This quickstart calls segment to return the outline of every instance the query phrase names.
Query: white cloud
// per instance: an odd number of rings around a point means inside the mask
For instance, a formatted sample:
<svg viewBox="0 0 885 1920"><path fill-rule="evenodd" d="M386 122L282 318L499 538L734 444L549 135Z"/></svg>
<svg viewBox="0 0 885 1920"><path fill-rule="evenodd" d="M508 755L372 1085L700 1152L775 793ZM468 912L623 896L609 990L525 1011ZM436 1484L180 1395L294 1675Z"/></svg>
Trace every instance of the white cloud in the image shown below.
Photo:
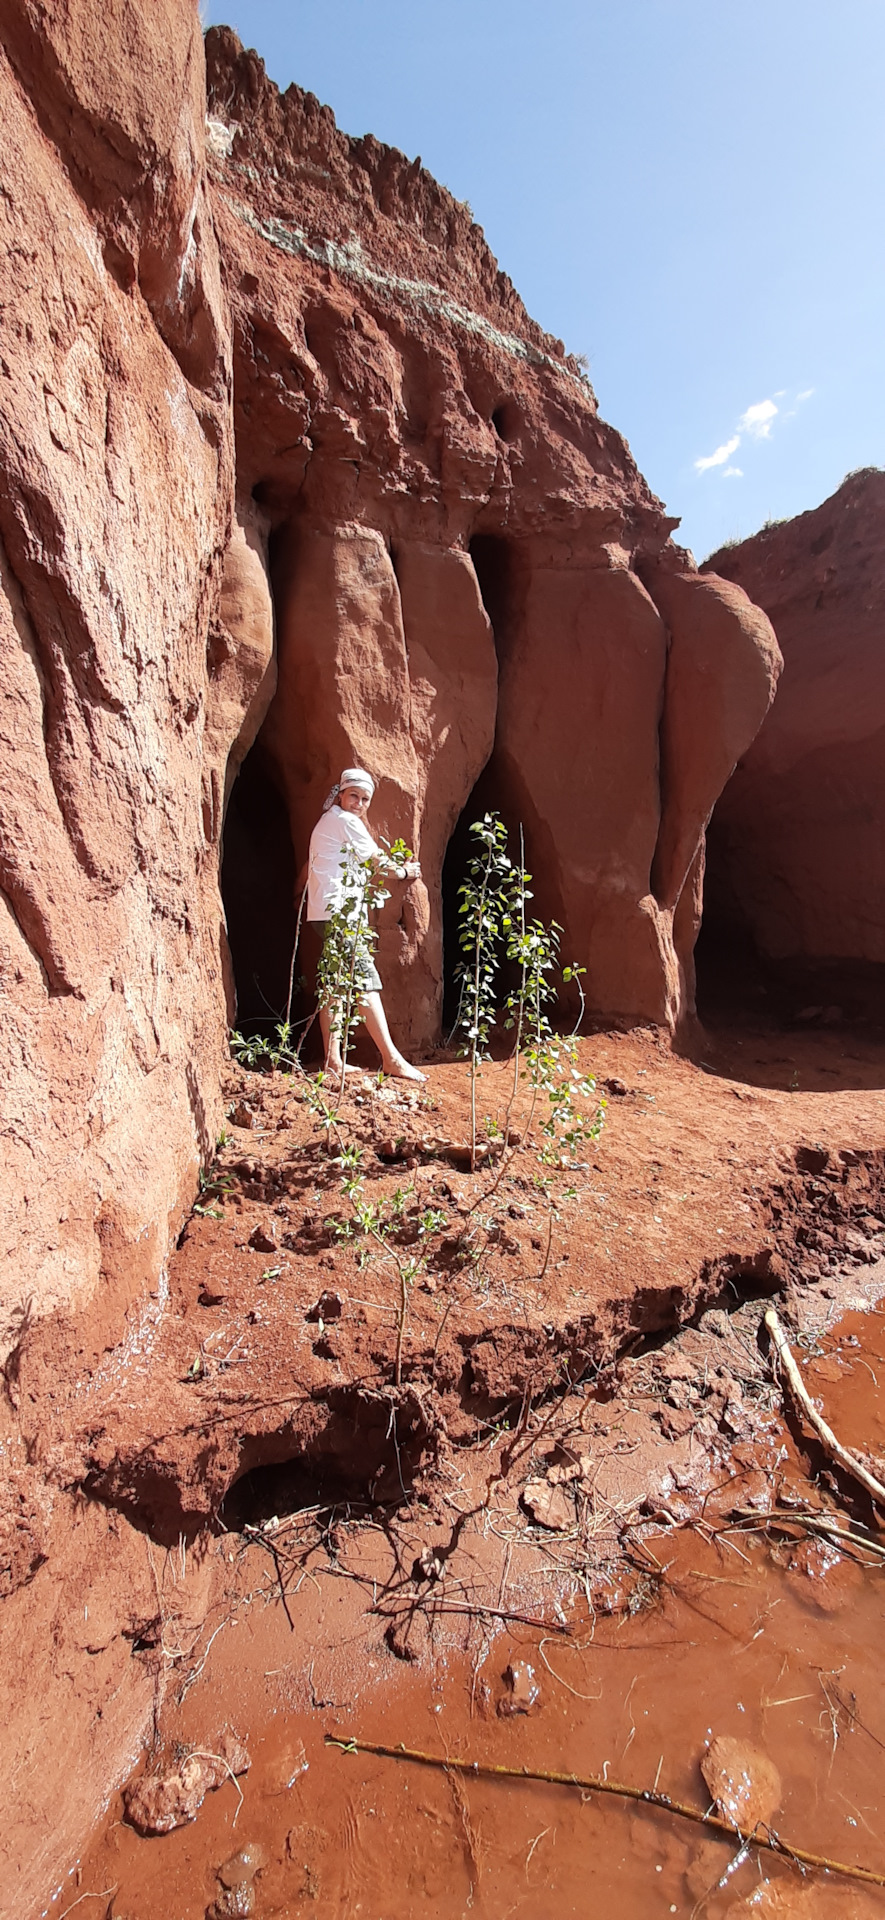
<svg viewBox="0 0 885 1920"><path fill-rule="evenodd" d="M779 410L773 399L766 399L750 406L741 417L738 423L739 430L748 432L754 439L770 438L772 423Z"/></svg>
<svg viewBox="0 0 885 1920"><path fill-rule="evenodd" d="M722 469L720 477L743 477L743 470L729 463L745 435L752 440L767 440L771 438L773 421L778 417L783 421L793 418L798 406L811 398L816 390L810 387L798 393L793 408L782 412L777 402L786 396L786 390L776 390L774 397L769 397L748 407L740 417L734 434L710 455L697 458L694 462L696 473L702 474L712 469Z"/></svg>
<svg viewBox="0 0 885 1920"><path fill-rule="evenodd" d="M724 466L738 447L740 443L740 435L736 434L730 439L715 450L711 456L697 458L694 463L696 471L701 473L718 466Z"/></svg>

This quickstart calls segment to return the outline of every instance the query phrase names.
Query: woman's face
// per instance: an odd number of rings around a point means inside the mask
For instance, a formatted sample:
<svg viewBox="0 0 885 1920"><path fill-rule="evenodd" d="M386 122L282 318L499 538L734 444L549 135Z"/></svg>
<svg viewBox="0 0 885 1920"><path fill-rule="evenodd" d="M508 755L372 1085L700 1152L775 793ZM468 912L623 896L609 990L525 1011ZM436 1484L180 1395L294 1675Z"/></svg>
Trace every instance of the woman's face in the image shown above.
<svg viewBox="0 0 885 1920"><path fill-rule="evenodd" d="M364 789L350 786L342 789L339 795L339 804L342 810L349 813L364 815L368 809L371 797Z"/></svg>

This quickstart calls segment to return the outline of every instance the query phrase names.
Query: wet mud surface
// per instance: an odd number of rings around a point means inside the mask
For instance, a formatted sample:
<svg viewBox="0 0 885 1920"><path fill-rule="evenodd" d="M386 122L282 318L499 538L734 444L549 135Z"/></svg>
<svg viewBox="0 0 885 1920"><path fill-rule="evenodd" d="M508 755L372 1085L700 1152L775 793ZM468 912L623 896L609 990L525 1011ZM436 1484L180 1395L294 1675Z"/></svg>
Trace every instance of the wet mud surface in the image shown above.
<svg viewBox="0 0 885 1920"><path fill-rule="evenodd" d="M0 1840L15 1914L106 1913L117 1920L232 1914L584 1913L589 1905L631 1913L817 1913L885 1912L885 1894L830 1879L811 1883L754 1850L716 1887L738 1848L653 1809L528 1781L485 1781L325 1746L327 1733L497 1764L609 1777L709 1806L701 1764L710 1739L744 1739L778 1770L783 1792L769 1823L796 1845L885 1871L877 1817L885 1723L878 1669L882 1537L869 1499L824 1454L775 1379L761 1320L774 1298L810 1392L845 1443L880 1461L885 1452L885 1110L882 1048L853 1034L707 1036L698 1061L676 1058L655 1034L595 1035L580 1050L608 1103L603 1135L544 1195L530 1142L504 1168L465 1164L465 1069L437 1058L418 1094L356 1077L343 1110L373 1204L402 1208L397 1252L418 1259L404 1296L389 1251L371 1260L346 1232L342 1186L299 1090L281 1076L231 1071L228 1129L157 1298L111 1349L88 1327L36 1329L17 1357L12 1389L21 1437L5 1444L19 1510L6 1611L15 1811ZM158 1782L183 1778L194 1819L158 1836L135 1832L113 1783ZM65 1735L43 1752L25 1679L39 1661L42 1711ZM501 1062L484 1069L480 1111L504 1112L508 1070ZM49 1766L59 1818L54 1831L39 1814ZM414 1225L429 1207L439 1219L427 1256ZM231 1778L240 1745L252 1764Z"/></svg>
<svg viewBox="0 0 885 1920"><path fill-rule="evenodd" d="M795 1439L764 1361L751 1373L750 1332L760 1313L748 1303L727 1328L708 1332L756 1384L756 1448L660 1483L654 1496L607 1502L603 1526L593 1496L571 1506L571 1534L530 1525L524 1491L552 1474L580 1443L541 1434L510 1485L470 1518L453 1555L433 1573L434 1530L417 1509L388 1525L336 1511L265 1521L263 1537L232 1534L216 1542L208 1635L167 1696L145 1772L162 1775L188 1751L211 1752L233 1734L249 1751L250 1771L207 1796L193 1824L147 1839L126 1824L120 1799L52 1911L65 1912L80 1893L96 1892L114 1920L212 1914L531 1915L613 1910L634 1916L760 1913L857 1917L885 1913L885 1891L798 1869L655 1809L539 1781L481 1779L327 1745L356 1739L484 1764L596 1776L667 1794L704 1811L712 1801L700 1766L712 1741L733 1742L734 1776L760 1789L765 1822L786 1843L885 1874L881 1805L885 1748L885 1680L880 1655L885 1559L868 1502L835 1485L807 1435ZM885 1289L885 1266L842 1286L843 1303L817 1301L797 1344L807 1385L846 1438L875 1452L885 1418L876 1368L885 1368L885 1315L869 1303ZM608 1412L641 1419L652 1376L645 1358ZM822 1520L869 1539L844 1551L809 1528ZM658 1350L674 1381L685 1378L678 1341Z"/></svg>

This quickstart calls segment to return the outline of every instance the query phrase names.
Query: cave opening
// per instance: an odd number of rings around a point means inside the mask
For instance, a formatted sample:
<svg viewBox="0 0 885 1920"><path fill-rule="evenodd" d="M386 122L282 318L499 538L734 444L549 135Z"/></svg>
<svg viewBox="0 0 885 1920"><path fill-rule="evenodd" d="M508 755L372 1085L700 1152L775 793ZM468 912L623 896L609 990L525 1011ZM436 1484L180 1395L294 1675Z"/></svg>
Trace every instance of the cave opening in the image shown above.
<svg viewBox="0 0 885 1920"><path fill-rule="evenodd" d="M297 1513L346 1507L397 1506L407 1499L416 1479L434 1448L434 1438L421 1403L410 1395L396 1409L386 1397L349 1386L331 1390L325 1421L303 1449L297 1452L282 1433L246 1438L243 1443L243 1469L228 1489L218 1515L225 1529L239 1532L247 1525L263 1527L268 1521ZM335 1344L327 1331L322 1344Z"/></svg>
<svg viewBox="0 0 885 1920"><path fill-rule="evenodd" d="M459 941L460 919L460 889L467 876L468 863L479 849L470 827L490 811L498 811L508 827L512 827L505 796L498 780L493 755L476 783L458 819L448 844L442 874L443 960L443 1037L447 1040L457 1019L460 991L457 969L461 953ZM515 840L511 831L511 857L515 857Z"/></svg>
<svg viewBox="0 0 885 1920"><path fill-rule="evenodd" d="M296 866L286 805L258 737L233 784L224 826L221 883L236 998L235 1025L241 1033L270 1035L285 1015L295 924L295 892Z"/></svg>
<svg viewBox="0 0 885 1920"><path fill-rule="evenodd" d="M505 399L496 406L491 415L491 422L500 439L508 444L517 440L521 425L521 415L517 403L511 399Z"/></svg>
<svg viewBox="0 0 885 1920"><path fill-rule="evenodd" d="M739 914L710 907L705 899L702 921L695 949L696 993L697 1012L702 1024L751 1023L775 1013L768 971L758 949L749 925Z"/></svg>
<svg viewBox="0 0 885 1920"><path fill-rule="evenodd" d="M703 916L695 950L697 1015L705 1027L816 1031L850 1026L881 1027L885 968L854 959L804 955L773 958L760 948L751 920L737 896L732 878L737 855L731 829L718 824L715 811L707 831Z"/></svg>
<svg viewBox="0 0 885 1920"><path fill-rule="evenodd" d="M442 872L443 967L443 1036L447 1039L457 1018L460 990L456 972L460 956L459 933L460 889L477 846L470 827L488 812L498 812L510 831L510 857L517 857L518 823L513 816L512 798L496 746L469 795L449 839ZM500 674L509 652L515 627L518 559L514 542L500 535L478 535L470 542L470 554L479 584L483 604L491 625Z"/></svg>
<svg viewBox="0 0 885 1920"><path fill-rule="evenodd" d="M728 851L714 814L707 828L702 921L694 952L697 1012L702 1024L749 1024L772 1017L776 1010L769 970L759 951L751 925L735 893L731 878Z"/></svg>

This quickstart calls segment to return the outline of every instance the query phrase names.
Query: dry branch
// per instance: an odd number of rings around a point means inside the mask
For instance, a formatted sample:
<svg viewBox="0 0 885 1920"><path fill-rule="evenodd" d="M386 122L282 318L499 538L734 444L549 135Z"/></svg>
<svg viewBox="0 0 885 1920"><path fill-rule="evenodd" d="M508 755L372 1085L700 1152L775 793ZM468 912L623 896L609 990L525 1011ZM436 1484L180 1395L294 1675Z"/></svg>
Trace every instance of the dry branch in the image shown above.
<svg viewBox="0 0 885 1920"><path fill-rule="evenodd" d="M584 1793L605 1794L648 1805L691 1822L744 1847L750 1845L802 1866L828 1872L863 1883L885 1887L885 1873L836 1861L794 1846L781 1838L769 1827L746 1835L725 1819L657 1792L590 1776L584 1777L562 1772L510 1767L431 1754L418 1750L340 1738L326 1734L326 1745L336 1746L344 1753L365 1753L480 1778L521 1780L575 1788Z"/></svg>
<svg viewBox="0 0 885 1920"><path fill-rule="evenodd" d="M885 1509L885 1487L853 1452L843 1446L816 1408L803 1382L776 1310L773 1306L768 1306L763 1317L775 1348L778 1361L795 1401L819 1438L828 1456L859 1482L879 1505Z"/></svg>
<svg viewBox="0 0 885 1920"><path fill-rule="evenodd" d="M766 1510L738 1507L733 1510L733 1518L743 1532L776 1530L789 1536L799 1532L809 1533L839 1546L843 1552L850 1552L856 1557L858 1551L866 1552L880 1562L885 1560L885 1544L869 1535L852 1528L840 1525L835 1519L823 1514L813 1514L789 1507ZM731 1529L721 1528L713 1532L713 1537L724 1537ZM861 1561L861 1565L869 1565L869 1561Z"/></svg>

